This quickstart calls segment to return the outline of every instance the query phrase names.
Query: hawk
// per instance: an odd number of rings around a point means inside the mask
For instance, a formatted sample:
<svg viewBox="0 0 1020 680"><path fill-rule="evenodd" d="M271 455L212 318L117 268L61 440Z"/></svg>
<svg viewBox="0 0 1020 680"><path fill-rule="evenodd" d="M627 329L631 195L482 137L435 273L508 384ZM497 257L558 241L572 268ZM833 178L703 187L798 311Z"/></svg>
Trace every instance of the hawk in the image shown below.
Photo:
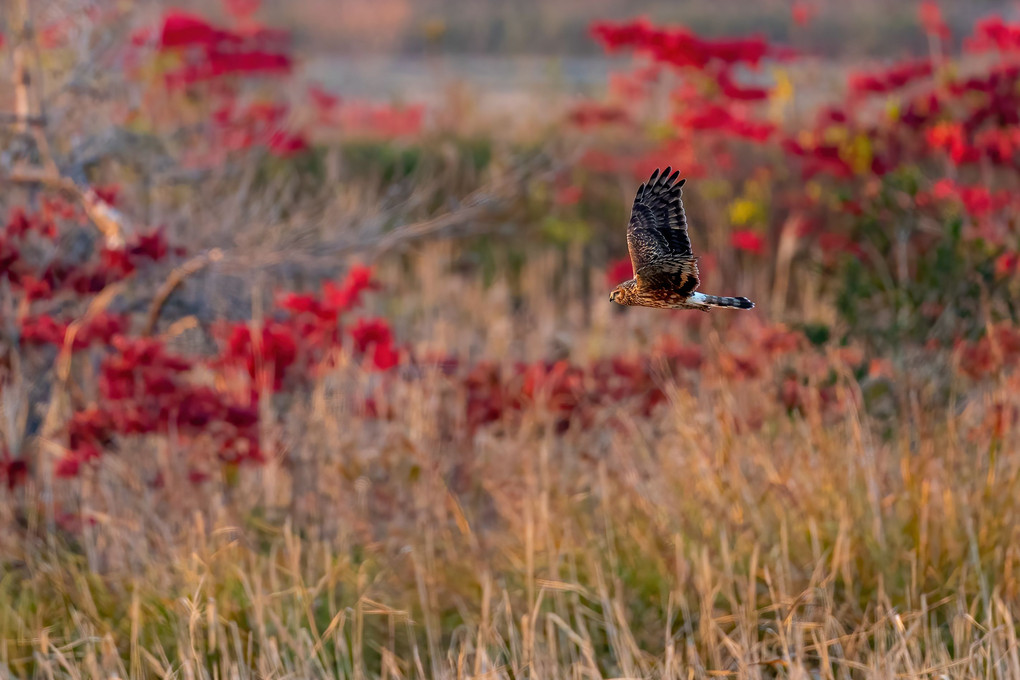
<svg viewBox="0 0 1020 680"><path fill-rule="evenodd" d="M623 305L678 309L698 309L706 312L713 307L751 309L755 304L743 297L723 297L696 292L699 282L699 272L688 234L686 215L681 200L681 189L687 180L676 181L680 172L672 172L668 165L663 173L655 170L648 181L640 186L637 192L628 227L627 240L634 274L633 278L618 285L610 295L610 301Z"/></svg>

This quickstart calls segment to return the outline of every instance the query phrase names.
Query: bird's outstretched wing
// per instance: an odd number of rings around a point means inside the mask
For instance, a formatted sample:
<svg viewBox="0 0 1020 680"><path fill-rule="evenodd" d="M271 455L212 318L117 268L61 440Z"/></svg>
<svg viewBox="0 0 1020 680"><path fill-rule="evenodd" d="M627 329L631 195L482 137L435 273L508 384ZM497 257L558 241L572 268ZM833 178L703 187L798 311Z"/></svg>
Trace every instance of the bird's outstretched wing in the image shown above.
<svg viewBox="0 0 1020 680"><path fill-rule="evenodd" d="M661 174L657 168L646 183L642 184L637 191L628 227L627 241L635 276L651 289L666 289L684 295L692 294L699 284L699 275L688 234L686 217L681 199L681 189L686 180L682 178L678 183L679 172L672 172L668 166Z"/></svg>

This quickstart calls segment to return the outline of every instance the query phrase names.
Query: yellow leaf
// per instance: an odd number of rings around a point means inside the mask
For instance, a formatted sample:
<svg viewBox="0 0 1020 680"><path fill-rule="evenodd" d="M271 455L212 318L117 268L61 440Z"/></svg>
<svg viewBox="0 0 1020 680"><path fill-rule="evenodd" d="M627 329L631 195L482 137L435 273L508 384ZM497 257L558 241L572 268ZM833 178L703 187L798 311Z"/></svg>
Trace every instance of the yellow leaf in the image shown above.
<svg viewBox="0 0 1020 680"><path fill-rule="evenodd" d="M785 69L779 68L774 70L775 84L771 91L771 100L784 104L790 102L793 98L795 90L793 83Z"/></svg>
<svg viewBox="0 0 1020 680"><path fill-rule="evenodd" d="M730 203L729 210L730 220L732 224L740 226L747 225L760 219L764 214L764 210L762 205L756 201L745 198L739 198Z"/></svg>
<svg viewBox="0 0 1020 680"><path fill-rule="evenodd" d="M886 114L891 122L895 122L899 120L900 114L900 103L897 101L891 100L888 105L886 109Z"/></svg>
<svg viewBox="0 0 1020 680"><path fill-rule="evenodd" d="M848 163L855 174L864 174L870 171L873 157L873 150L871 142L867 135L861 133L856 136L842 145L840 154L843 159Z"/></svg>

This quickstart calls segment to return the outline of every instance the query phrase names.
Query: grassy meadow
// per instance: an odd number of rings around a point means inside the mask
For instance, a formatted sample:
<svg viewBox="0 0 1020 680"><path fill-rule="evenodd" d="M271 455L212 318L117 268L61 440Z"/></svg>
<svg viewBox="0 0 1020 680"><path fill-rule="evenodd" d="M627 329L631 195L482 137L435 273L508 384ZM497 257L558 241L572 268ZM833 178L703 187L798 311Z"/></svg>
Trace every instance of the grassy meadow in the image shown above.
<svg viewBox="0 0 1020 680"><path fill-rule="evenodd" d="M346 678L380 680L451 678L1020 678L1020 220L1020 25L986 14L922 3L897 19L914 53L864 56L850 46L813 53L812 26L832 31L825 1L775 5L767 38L626 18L591 22L584 39L614 59L598 91L577 93L550 57L550 84L528 89L466 83L455 76L472 55L443 55L444 25L421 18L425 63L441 86L425 102L353 96L308 76L330 77L329 61L271 23L281 8L237 0L182 11L160 3L8 0L0 28L0 678ZM630 273L625 228L637 185L666 164L688 176L683 195L704 292L751 297L755 310L681 311L618 307L607 296Z"/></svg>

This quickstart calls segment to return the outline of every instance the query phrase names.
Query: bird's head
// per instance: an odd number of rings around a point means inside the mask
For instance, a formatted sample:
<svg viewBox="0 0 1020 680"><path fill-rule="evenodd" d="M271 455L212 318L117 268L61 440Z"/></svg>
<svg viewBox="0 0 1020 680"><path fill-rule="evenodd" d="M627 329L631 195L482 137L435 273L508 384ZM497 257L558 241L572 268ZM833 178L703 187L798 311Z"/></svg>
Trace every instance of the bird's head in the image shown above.
<svg viewBox="0 0 1020 680"><path fill-rule="evenodd" d="M618 304L625 305L630 304L635 292L636 282L634 278L618 285L610 294L609 300Z"/></svg>

